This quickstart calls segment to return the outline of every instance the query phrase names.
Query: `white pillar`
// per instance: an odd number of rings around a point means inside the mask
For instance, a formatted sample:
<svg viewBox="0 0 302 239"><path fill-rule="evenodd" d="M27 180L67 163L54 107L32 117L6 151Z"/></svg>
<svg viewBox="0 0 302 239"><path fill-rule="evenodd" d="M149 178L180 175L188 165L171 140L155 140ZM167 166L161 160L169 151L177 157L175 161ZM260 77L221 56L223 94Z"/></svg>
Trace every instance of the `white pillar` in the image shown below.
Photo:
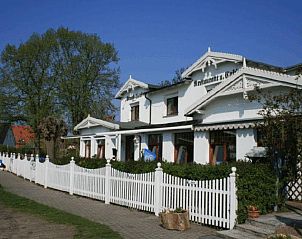
<svg viewBox="0 0 302 239"><path fill-rule="evenodd" d="M117 146L117 159L115 160L119 161L122 161L122 136L123 135L119 134L117 140L118 141Z"/></svg>
<svg viewBox="0 0 302 239"><path fill-rule="evenodd" d="M37 185L38 181L38 177L39 173L38 175L39 165L39 156L40 155L36 154L35 163L35 182Z"/></svg>
<svg viewBox="0 0 302 239"><path fill-rule="evenodd" d="M195 131L194 134L194 161L195 163L204 164L208 164L209 162L209 146L210 148L209 141L209 132L207 131Z"/></svg>
<svg viewBox="0 0 302 239"><path fill-rule="evenodd" d="M134 161L138 161L140 158L140 148L141 140L140 135L135 135L134 140Z"/></svg>
<svg viewBox="0 0 302 239"><path fill-rule="evenodd" d="M73 195L74 187L74 168L75 164L74 157L71 157L70 166L70 181L69 194L72 195Z"/></svg>
<svg viewBox="0 0 302 239"><path fill-rule="evenodd" d="M174 134L170 132L165 132L167 133L163 133L163 140L162 157L163 161L172 162L174 162Z"/></svg>
<svg viewBox="0 0 302 239"><path fill-rule="evenodd" d="M248 129L237 129L236 132L236 160L244 160L245 158L246 153L250 151L253 147L257 146L256 138L254 133L255 131L256 130L250 128Z"/></svg>
<svg viewBox="0 0 302 239"><path fill-rule="evenodd" d="M162 209L162 188L163 174L163 170L161 167L161 163L157 163L157 167L155 171L155 177L154 194L154 211L156 216L158 216Z"/></svg>
<svg viewBox="0 0 302 239"><path fill-rule="evenodd" d="M91 158L97 154L97 142L95 138L93 137L91 137L90 146L90 151L91 149L90 158Z"/></svg>
<svg viewBox="0 0 302 239"><path fill-rule="evenodd" d="M44 176L44 188L47 188L48 182L48 171L49 157L47 154L46 157L44 164L45 171L43 172L45 173Z"/></svg>
<svg viewBox="0 0 302 239"><path fill-rule="evenodd" d="M230 176L230 183L229 187L230 193L230 229L233 229L235 225L237 219L237 215L236 212L238 208L237 194L236 179L236 167L232 167L232 173L228 176Z"/></svg>
<svg viewBox="0 0 302 239"><path fill-rule="evenodd" d="M105 158L108 159L112 159L113 157L113 148L115 148L116 147L113 141L115 140L115 136L105 136Z"/></svg>
<svg viewBox="0 0 302 239"><path fill-rule="evenodd" d="M80 157L85 157L85 144L84 140L81 139L80 142Z"/></svg>

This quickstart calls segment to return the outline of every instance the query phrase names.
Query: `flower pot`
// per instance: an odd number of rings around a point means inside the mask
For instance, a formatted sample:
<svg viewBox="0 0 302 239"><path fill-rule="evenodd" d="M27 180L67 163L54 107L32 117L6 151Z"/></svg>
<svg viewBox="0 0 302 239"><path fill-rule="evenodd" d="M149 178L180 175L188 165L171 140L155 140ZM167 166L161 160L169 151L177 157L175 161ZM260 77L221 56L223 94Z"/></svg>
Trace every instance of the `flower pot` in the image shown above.
<svg viewBox="0 0 302 239"><path fill-rule="evenodd" d="M248 218L252 219L257 218L259 217L260 213L260 211L258 210L248 210Z"/></svg>
<svg viewBox="0 0 302 239"><path fill-rule="evenodd" d="M160 213L161 222L164 228L171 230L179 230L181 231L186 230L190 228L189 218L189 214L188 211L185 211L181 213L179 213L168 211L169 212L164 212Z"/></svg>

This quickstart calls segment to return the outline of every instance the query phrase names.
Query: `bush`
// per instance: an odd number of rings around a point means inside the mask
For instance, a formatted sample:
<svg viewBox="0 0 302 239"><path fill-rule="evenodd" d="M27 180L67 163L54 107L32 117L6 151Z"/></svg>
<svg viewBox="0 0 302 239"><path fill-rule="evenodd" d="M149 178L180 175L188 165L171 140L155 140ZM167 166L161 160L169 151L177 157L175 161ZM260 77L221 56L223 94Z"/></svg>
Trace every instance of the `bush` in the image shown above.
<svg viewBox="0 0 302 239"><path fill-rule="evenodd" d="M33 148L26 146L26 145L20 148L16 148L14 147L4 145L0 145L0 152L2 153L6 153L6 152L10 153L14 153L18 154L19 153L24 155L25 154L29 154L27 155L34 154L35 154L35 152L34 148ZM42 156L43 155L46 153L42 152Z"/></svg>
<svg viewBox="0 0 302 239"><path fill-rule="evenodd" d="M247 207L250 205L254 205L258 207L262 215L272 211L275 204L283 204L282 200L277 200L275 195L276 189L276 178L272 168L269 164L255 164L248 162L237 162L212 166L213 165L190 164L181 165L172 163L162 162L162 168L165 173L191 180L205 180L218 179L228 177L231 172L231 167L237 167L237 179L238 213L238 222L243 223L247 217ZM157 166L157 162L131 161L126 162L116 161L111 161L112 167L118 170L129 173L142 173L153 172ZM76 164L82 167L89 168L95 168L104 167L106 164L106 160L94 158L90 159L80 158L75 158ZM60 161L61 164L68 164L71 158L65 158Z"/></svg>

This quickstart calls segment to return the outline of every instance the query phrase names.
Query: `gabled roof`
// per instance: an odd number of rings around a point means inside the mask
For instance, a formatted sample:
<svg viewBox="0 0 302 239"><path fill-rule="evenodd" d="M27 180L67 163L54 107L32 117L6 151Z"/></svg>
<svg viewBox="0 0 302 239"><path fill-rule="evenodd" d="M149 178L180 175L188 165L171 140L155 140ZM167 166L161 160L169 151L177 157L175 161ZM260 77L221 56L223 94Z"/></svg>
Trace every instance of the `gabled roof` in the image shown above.
<svg viewBox="0 0 302 239"><path fill-rule="evenodd" d="M200 70L204 71L207 66L214 65L216 69L218 64L225 62L235 62L235 63L244 61L243 60L243 56L239 55L217 52L212 52L209 47L207 52L191 66L182 73L182 78L186 78L190 77L193 73L199 70Z"/></svg>
<svg viewBox="0 0 302 239"><path fill-rule="evenodd" d="M198 111L215 99L221 96L239 93L246 93L246 91L253 90L255 86L259 86L261 88L271 87L273 86L302 87L302 77L298 78L297 76L292 76L271 71L267 71L255 68L247 67L242 67L233 75L228 79L218 85L212 90L198 100L187 109L185 115L189 116Z"/></svg>
<svg viewBox="0 0 302 239"><path fill-rule="evenodd" d="M119 129L119 125L117 124L99 119L94 118L89 115L88 116L88 117L84 119L84 120L74 127L74 130L78 130L81 129L94 127L98 126L102 126L106 128L113 129Z"/></svg>
<svg viewBox="0 0 302 239"><path fill-rule="evenodd" d="M26 126L14 125L13 124L12 129L16 144L16 146L20 145L24 145L28 143L32 140L34 139L34 134L31 127L30 126Z"/></svg>
<svg viewBox="0 0 302 239"><path fill-rule="evenodd" d="M127 79L127 81L121 88L117 93L115 97L117 99L119 99L123 97L123 94L129 92L129 91L135 89L133 88L139 87L145 89L152 89L157 88L160 86L156 86L151 84L147 84L143 82L133 79L130 74L128 81Z"/></svg>

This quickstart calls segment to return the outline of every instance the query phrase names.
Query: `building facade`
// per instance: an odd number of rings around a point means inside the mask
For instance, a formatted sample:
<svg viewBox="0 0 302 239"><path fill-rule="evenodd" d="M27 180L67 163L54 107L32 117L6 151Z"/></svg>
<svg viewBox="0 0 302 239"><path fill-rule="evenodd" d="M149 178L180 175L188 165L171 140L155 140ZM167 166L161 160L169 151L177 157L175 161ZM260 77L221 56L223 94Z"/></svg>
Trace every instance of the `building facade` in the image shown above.
<svg viewBox="0 0 302 239"><path fill-rule="evenodd" d="M148 149L156 155L156 160L180 163L218 164L225 161L245 160L247 153L259 145L259 138L254 124L262 120L258 113L262 105L256 101L249 101L248 93L253 92L256 87L273 94L283 93L294 87L302 87L302 80L297 73L301 65L285 68L278 67L246 59L243 56L218 52L213 52L209 50L182 74L183 81L167 86L161 86L151 85L134 79L130 76L128 80L116 94L116 98L120 100L120 122L113 123L89 117L76 126L74 130L79 130L81 139L80 152L82 156L90 157L94 156L125 161L143 158L144 149Z"/></svg>

